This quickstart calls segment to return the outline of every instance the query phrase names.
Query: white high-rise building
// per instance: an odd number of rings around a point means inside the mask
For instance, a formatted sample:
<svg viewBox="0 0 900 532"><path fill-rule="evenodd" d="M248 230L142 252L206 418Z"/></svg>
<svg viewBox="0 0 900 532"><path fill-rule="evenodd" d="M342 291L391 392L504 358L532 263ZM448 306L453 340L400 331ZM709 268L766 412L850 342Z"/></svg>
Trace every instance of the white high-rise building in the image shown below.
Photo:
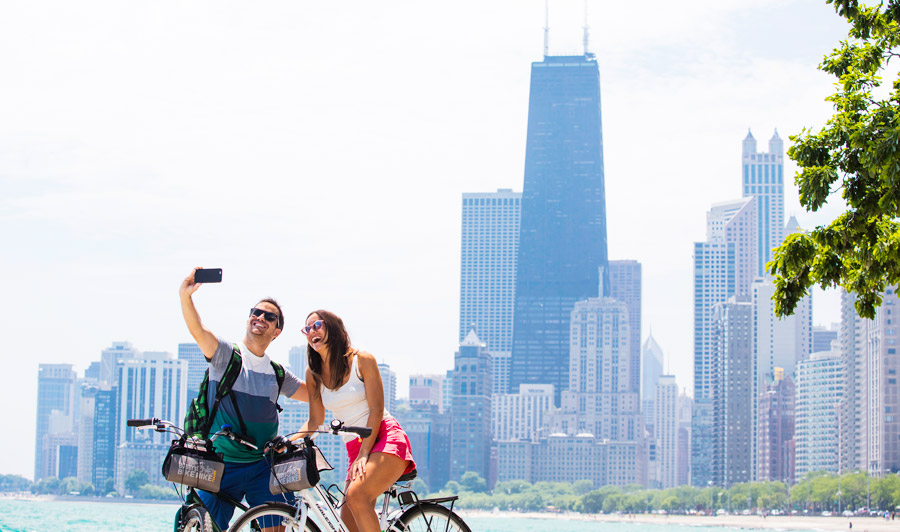
<svg viewBox="0 0 900 532"><path fill-rule="evenodd" d="M118 402L117 411L119 431L118 444L130 442L142 442L158 444L170 444L171 435L148 430L137 431L134 427L126 427L126 420L134 418L157 418L180 423L184 418L187 407L187 396L188 362L176 359L169 352L144 352L140 357L120 359L117 368L115 380L118 392Z"/></svg>
<svg viewBox="0 0 900 532"><path fill-rule="evenodd" d="M832 351L811 354L810 359L800 362L797 367L795 414L795 478L801 478L811 471L825 471L837 473L839 466L839 435L841 431L838 420L839 405L843 397L843 376L840 353Z"/></svg>
<svg viewBox="0 0 900 532"><path fill-rule="evenodd" d="M541 433L548 415L554 408L553 400L554 396L552 384L520 384L518 394L493 394L491 398L492 436L495 441L534 440L542 435L546 437L547 433Z"/></svg>
<svg viewBox="0 0 900 532"><path fill-rule="evenodd" d="M769 141L769 153L758 152L755 139L749 131L743 142L742 157L742 196L756 198L757 220L758 259L757 271L761 272L765 271L765 264L772 259L772 249L780 245L784 237L785 220L784 205L784 178L783 174L784 160L783 142L776 131Z"/></svg>
<svg viewBox="0 0 900 532"><path fill-rule="evenodd" d="M115 450L116 489L122 492L127 475L136 470L144 470L153 484L166 485L165 480L158 472L172 439L172 435L148 430L138 430L125 424L128 419L156 418L172 421L179 425L184 418L187 407L187 389L189 366L188 361L176 359L169 352L146 352L133 358L119 358L116 369L115 382L118 393L116 412L117 418L117 446Z"/></svg>
<svg viewBox="0 0 900 532"><path fill-rule="evenodd" d="M654 411L654 440L656 444L656 464L658 471L655 476L659 483L659 488L665 489L677 486L678 460L678 438L679 426L677 412L678 388L673 375L661 375L659 379L655 390Z"/></svg>
<svg viewBox="0 0 900 532"><path fill-rule="evenodd" d="M473 328L492 354L512 352L512 326L516 270L519 241L521 194L508 189L501 189L493 193L464 193L462 200L462 231L459 332L461 342Z"/></svg>

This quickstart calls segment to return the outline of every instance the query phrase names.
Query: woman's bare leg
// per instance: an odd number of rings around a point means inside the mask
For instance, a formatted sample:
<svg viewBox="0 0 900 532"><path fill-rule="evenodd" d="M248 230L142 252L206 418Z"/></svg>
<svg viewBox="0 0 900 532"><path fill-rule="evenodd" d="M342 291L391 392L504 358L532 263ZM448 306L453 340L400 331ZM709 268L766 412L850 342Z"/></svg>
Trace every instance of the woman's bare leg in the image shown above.
<svg viewBox="0 0 900 532"><path fill-rule="evenodd" d="M351 532L380 532L375 506L378 497L387 490L403 473L409 462L391 454L376 452L369 455L366 464L366 474L351 481L346 491L345 501L341 511L341 518Z"/></svg>

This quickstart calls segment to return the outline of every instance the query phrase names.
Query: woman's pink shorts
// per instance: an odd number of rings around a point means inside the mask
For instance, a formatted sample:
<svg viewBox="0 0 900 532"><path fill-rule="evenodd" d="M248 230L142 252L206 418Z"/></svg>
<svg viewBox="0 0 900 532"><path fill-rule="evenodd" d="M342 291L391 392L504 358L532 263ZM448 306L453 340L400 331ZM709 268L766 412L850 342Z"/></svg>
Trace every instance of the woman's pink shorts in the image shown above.
<svg viewBox="0 0 900 532"><path fill-rule="evenodd" d="M369 454L379 452L394 455L409 462L403 473L404 475L416 469L411 452L410 442L407 435L398 422L392 416L382 419L376 441ZM362 441L358 438L346 443L350 467L358 456ZM349 477L349 465L348 467L348 479Z"/></svg>

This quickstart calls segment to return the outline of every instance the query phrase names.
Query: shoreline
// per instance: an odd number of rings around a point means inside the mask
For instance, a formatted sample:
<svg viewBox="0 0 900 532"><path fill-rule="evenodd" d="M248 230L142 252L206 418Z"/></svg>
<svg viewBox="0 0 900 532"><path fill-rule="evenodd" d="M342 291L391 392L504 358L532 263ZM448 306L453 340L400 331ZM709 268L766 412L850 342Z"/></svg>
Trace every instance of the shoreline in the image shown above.
<svg viewBox="0 0 900 532"><path fill-rule="evenodd" d="M462 517L551 519L556 520L571 520L622 523L634 523L664 525L724 527L746 529L813 530L830 531L881 532L896 532L900 527L900 521L885 520L881 517L861 517L783 516L728 515L716 516L688 515L622 514L594 514L534 512L492 511L467 509L455 509Z"/></svg>
<svg viewBox="0 0 900 532"><path fill-rule="evenodd" d="M454 508L464 518L468 517L498 519L514 518L567 521L650 524L701 527L723 527L741 529L774 530L815 530L827 532L898 532L900 521L885 520L881 517L832 517L796 515L792 516L722 515L669 515L647 514L582 514L574 512L521 512ZM180 502L153 499L90 497L63 495L43 495L26 493L0 494L0 500L11 500L41 502L73 502L148 505L177 506Z"/></svg>
<svg viewBox="0 0 900 532"><path fill-rule="evenodd" d="M0 501L6 500L40 502L74 502L97 503L150 505L154 504L161 505L180 505L182 501L174 499L150 499L134 498L64 495L34 494L26 492L18 492L16 493L6 493L0 494Z"/></svg>

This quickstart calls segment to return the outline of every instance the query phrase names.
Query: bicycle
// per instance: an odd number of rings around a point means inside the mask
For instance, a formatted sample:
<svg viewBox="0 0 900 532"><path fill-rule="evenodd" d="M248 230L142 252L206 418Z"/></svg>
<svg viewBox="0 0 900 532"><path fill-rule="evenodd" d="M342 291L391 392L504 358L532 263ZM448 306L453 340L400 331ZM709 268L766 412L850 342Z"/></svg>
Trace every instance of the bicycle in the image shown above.
<svg viewBox="0 0 900 532"><path fill-rule="evenodd" d="M318 482L310 488L297 492L293 503L281 502L270 502L249 509L230 526L228 532L272 531L285 532L319 532L323 529L329 532L349 532L341 519L339 510L343 502L344 495L334 483L325 490ZM384 493L379 519L381 530L392 532L471 532L470 528L452 509L457 496L427 499L419 499L410 484L417 474L413 471L402 476ZM298 443L292 442L287 438L301 433L295 433L275 439L266 446L267 453L280 446L286 447L288 451L310 447L317 450L310 436L306 436ZM333 420L329 430L317 430L312 433L337 435L347 433L356 434L361 437L367 437L372 433L369 427L346 427L339 420ZM336 496L330 491L335 487L341 496ZM392 508L390 502L396 501L396 506ZM321 470L329 470L330 466Z"/></svg>
<svg viewBox="0 0 900 532"><path fill-rule="evenodd" d="M178 446L195 455L205 454L210 455L216 455L211 444L219 437L224 437L253 449L259 448L234 433L231 425L225 425L218 431L205 440L195 437L188 437L182 428L168 421L153 418L151 419L128 419L126 425L141 430L151 429L157 432L173 434L178 437L173 443L173 448ZM220 532L192 486L188 486L189 490L187 496L175 488L182 500L182 505L176 516L175 530L179 532ZM228 502L245 512L250 508L245 504L224 493L214 493L216 497ZM179 484L177 480L172 484Z"/></svg>

